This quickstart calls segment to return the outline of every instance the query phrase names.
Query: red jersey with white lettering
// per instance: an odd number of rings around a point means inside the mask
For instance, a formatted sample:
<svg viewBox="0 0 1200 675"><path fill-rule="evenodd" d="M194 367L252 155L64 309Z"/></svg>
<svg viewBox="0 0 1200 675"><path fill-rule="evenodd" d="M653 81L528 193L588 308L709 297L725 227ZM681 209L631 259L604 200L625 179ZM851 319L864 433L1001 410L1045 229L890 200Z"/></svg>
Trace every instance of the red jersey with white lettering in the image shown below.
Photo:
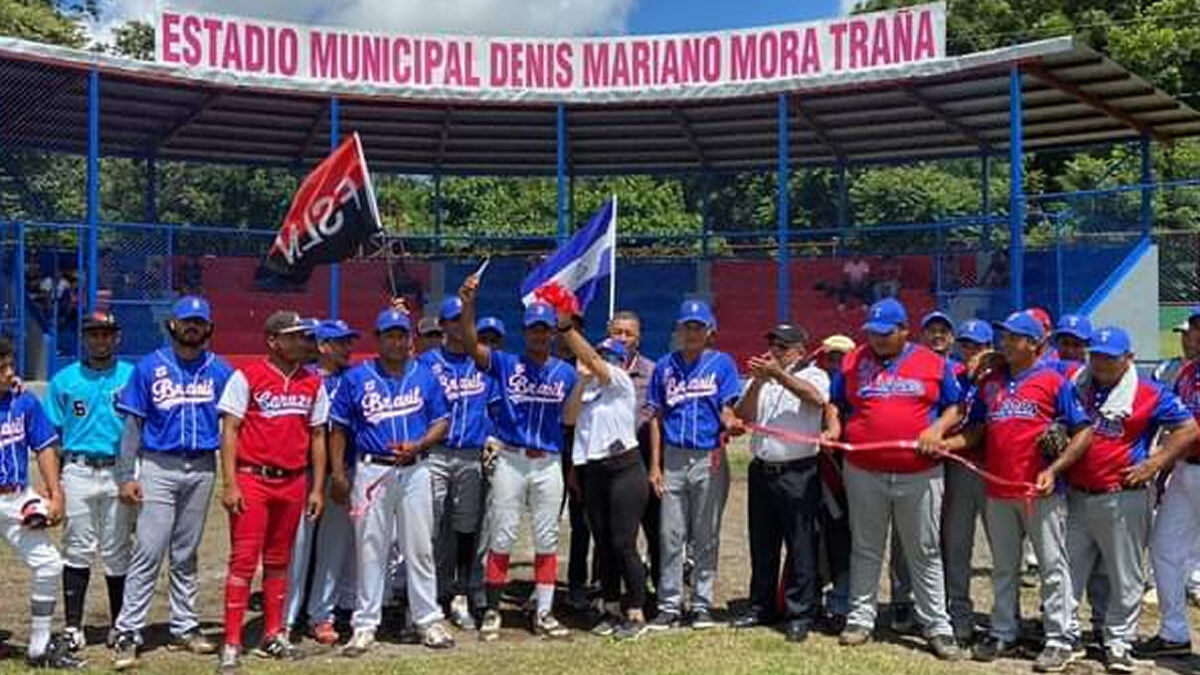
<svg viewBox="0 0 1200 675"><path fill-rule="evenodd" d="M968 419L973 423L984 423L986 427L985 467L988 472L1008 481L1034 484L1038 474L1047 467L1036 439L1054 422L1061 421L1071 430L1089 423L1089 419L1078 398L1074 386L1053 368L1044 364L1035 366L1013 377L1006 369L991 374L980 383ZM1021 488L988 482L987 496L1000 499L1017 499L1027 496Z"/></svg>
<svg viewBox="0 0 1200 675"><path fill-rule="evenodd" d="M1072 486L1089 491L1115 491L1121 489L1125 470L1146 459L1154 437L1159 428L1176 426L1190 419L1192 414L1177 396L1167 391L1157 383L1139 380L1130 414L1106 416L1099 413L1111 393L1111 389L1080 389L1079 394L1093 420L1093 439L1089 448L1080 459L1067 470L1067 479Z"/></svg>
<svg viewBox="0 0 1200 675"><path fill-rule="evenodd" d="M1192 360L1185 364L1178 375L1175 386L1175 393L1190 411L1195 419L1200 423L1200 360ZM1196 447L1193 449L1192 456L1200 456L1200 439L1198 439Z"/></svg>
<svg viewBox="0 0 1200 675"><path fill-rule="evenodd" d="M958 381L946 359L925 347L910 343L894 358L882 362L867 345L860 346L845 357L841 371L835 374L831 386L831 400L844 411L846 420L844 439L850 443L889 441L913 441L936 420L943 409L957 404L961 397ZM897 448L893 450L849 451L846 459L863 470L900 473L922 472L936 466L937 461L920 456L911 448Z"/></svg>
<svg viewBox="0 0 1200 675"><path fill-rule="evenodd" d="M230 378L218 404L220 412L239 418L242 422L238 433L237 458L239 462L266 466L293 471L304 469L309 464L312 427L323 426L328 420L329 402L321 376L311 368L299 367L289 376L265 358L236 371Z"/></svg>

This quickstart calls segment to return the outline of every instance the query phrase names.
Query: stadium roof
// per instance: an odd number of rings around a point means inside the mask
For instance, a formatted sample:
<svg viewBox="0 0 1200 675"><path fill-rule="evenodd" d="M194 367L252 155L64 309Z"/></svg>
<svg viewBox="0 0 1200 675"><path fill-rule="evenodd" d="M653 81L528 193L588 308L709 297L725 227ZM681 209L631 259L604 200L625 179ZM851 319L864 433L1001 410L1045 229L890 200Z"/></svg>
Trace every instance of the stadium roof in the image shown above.
<svg viewBox="0 0 1200 675"><path fill-rule="evenodd" d="M659 100L635 93L620 101L567 103L568 169L577 174L714 169L773 168L776 160L778 92L790 92L790 146L793 165L900 161L1007 152L1009 135L1009 73L1013 63L1021 65L1026 150L1115 142L1148 136L1160 142L1200 134L1200 114L1096 51L1067 37L900 67L774 83L746 96L681 101ZM290 165L315 163L328 152L331 94L339 98L341 132L359 131L374 172L555 174L557 157L557 104L548 100L499 104L457 99L430 100L373 91L369 87L283 83L260 78L184 72L162 65L0 37L0 148L50 149L83 153L87 146L87 70L101 71L101 155Z"/></svg>

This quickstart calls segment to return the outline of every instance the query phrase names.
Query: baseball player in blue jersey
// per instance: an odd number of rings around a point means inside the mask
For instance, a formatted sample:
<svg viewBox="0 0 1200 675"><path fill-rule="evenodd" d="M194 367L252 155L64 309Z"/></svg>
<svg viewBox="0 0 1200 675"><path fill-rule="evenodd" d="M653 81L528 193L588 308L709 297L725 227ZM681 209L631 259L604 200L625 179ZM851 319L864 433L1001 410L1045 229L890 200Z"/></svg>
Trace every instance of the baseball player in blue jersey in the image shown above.
<svg viewBox="0 0 1200 675"><path fill-rule="evenodd" d="M62 475L66 509L65 517L63 586L65 625L64 636L72 650L82 649L86 643L82 627L83 613L92 562L98 551L102 556L111 618L113 622L120 613L130 556L134 508L119 499L119 485L132 480L132 462L121 461L120 444L123 422L114 405L116 395L129 379L134 367L115 358L120 332L116 317L108 312L95 312L84 318L83 329L87 358L63 369L52 378L46 396L46 410L52 423L61 430L63 440Z"/></svg>
<svg viewBox="0 0 1200 675"><path fill-rule="evenodd" d="M167 326L172 342L140 360L119 396L116 408L127 416L122 437L122 455L138 457L139 476L121 485L121 498L139 507L133 556L127 576L122 608L115 623L114 667L119 670L134 666L163 558L169 554L170 647L205 654L215 652L215 645L200 632L196 609L198 552L213 490L220 435L217 401L233 371L227 362L206 349L214 328L208 301L196 296L186 296L175 302Z"/></svg>
<svg viewBox="0 0 1200 675"><path fill-rule="evenodd" d="M481 519L482 448L491 430L487 414L488 378L465 351L461 326L462 302L455 296L442 302L439 314L439 324L445 338L444 344L423 353L419 359L434 373L445 392L450 415L448 435L444 442L433 450L429 459L434 502L435 551L438 561L439 598L444 602L450 599L450 621L460 628L474 630L472 611L480 608L470 607L467 595L477 596L477 589L470 587L473 580L477 583L483 579L473 571L483 563L476 555L476 537Z"/></svg>
<svg viewBox="0 0 1200 675"><path fill-rule="evenodd" d="M731 356L707 347L716 323L709 305L696 299L683 302L676 325L681 349L664 357L656 364L647 393L647 402L655 411L650 433L652 456L649 478L656 493L661 497L661 578L657 581L659 615L647 626L652 630L663 630L678 626L683 609L684 544L694 558L691 624L695 630L716 626L711 614L715 598L720 523L729 488L730 474L720 438L721 429L738 436L745 429L732 408L741 394L737 368Z"/></svg>
<svg viewBox="0 0 1200 675"><path fill-rule="evenodd" d="M67 643L50 635L59 578L63 568L62 558L45 530L46 526L56 523L64 514L64 498L60 483L56 445L58 437L37 398L15 385L14 348L9 339L0 337L0 525L5 539L31 571L32 581L30 614L31 630L26 665L35 668L77 669L85 664L70 653ZM34 453L43 484L44 497L30 489L29 462L30 452Z"/></svg>
<svg viewBox="0 0 1200 675"><path fill-rule="evenodd" d="M341 637L335 627L335 610L341 609L347 616L354 606L356 570L353 522L346 504L339 504L327 498L325 508L315 528L304 521L298 531L289 581L289 596L286 611L287 626L295 630L305 596L305 581L311 580L308 590L306 610L309 635L320 644L335 645ZM350 362L354 342L360 335L341 320L328 320L319 322L315 330L318 351L317 370L321 373L329 400L335 399ZM349 451L345 452L348 475L352 477L354 453Z"/></svg>
<svg viewBox="0 0 1200 675"><path fill-rule="evenodd" d="M348 496L355 518L358 569L356 606L352 621L354 633L343 653L354 658L371 650L381 618L387 575L387 563L394 539L398 539L405 562L410 613L422 641L429 648L446 648L454 646L436 598L436 573L433 550L433 510L431 480L427 457L430 450L445 439L449 425L445 394L432 372L412 356L412 326L407 314L394 308L382 311L375 324L379 357L350 369L343 377L330 413L334 424L330 445L332 477L331 494L335 503L346 503ZM357 459L352 488L346 468L346 447L353 446Z"/></svg>
<svg viewBox="0 0 1200 675"><path fill-rule="evenodd" d="M564 487L559 455L563 447L563 412L566 399L575 382L575 369L549 353L558 322L554 308L538 302L528 306L524 316L526 351L522 356L480 345L475 327L475 296L479 279L470 275L459 290L463 304L461 320L466 351L474 357L477 366L499 382L498 398L492 402L494 435L499 445L489 500L491 535L485 573L487 608L479 629L483 641L497 640L501 624L498 601L508 580L510 553L516 541L521 514L527 505L531 512L534 549L535 611L532 620L532 631L541 637L558 638L569 634L551 613L556 580L559 519Z"/></svg>

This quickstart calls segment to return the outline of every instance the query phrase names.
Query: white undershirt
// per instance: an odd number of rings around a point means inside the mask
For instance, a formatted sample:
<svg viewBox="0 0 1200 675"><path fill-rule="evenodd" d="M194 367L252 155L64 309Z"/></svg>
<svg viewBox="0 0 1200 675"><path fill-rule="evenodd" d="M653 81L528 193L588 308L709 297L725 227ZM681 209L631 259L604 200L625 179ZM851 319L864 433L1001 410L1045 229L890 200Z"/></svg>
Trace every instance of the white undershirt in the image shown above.
<svg viewBox="0 0 1200 675"><path fill-rule="evenodd" d="M610 380L607 385L600 385L596 379L586 384L582 397L582 405L576 424L572 452L572 463L578 466L588 462L601 460L633 448L637 447L636 428L637 400L635 387L629 375L620 367L608 366Z"/></svg>

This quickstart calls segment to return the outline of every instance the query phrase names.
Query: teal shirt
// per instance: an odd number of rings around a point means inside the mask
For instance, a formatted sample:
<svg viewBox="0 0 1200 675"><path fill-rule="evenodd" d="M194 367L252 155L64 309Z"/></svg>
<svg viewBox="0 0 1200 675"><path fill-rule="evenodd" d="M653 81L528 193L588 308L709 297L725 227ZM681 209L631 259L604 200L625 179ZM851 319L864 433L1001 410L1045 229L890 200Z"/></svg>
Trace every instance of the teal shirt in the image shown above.
<svg viewBox="0 0 1200 675"><path fill-rule="evenodd" d="M120 442L123 426L123 417L115 408L115 399L134 371L133 364L117 361L113 367L105 371L94 371L78 361L62 369L51 380L46 395L45 408L50 421L62 431L62 447L65 451L104 456L117 456L120 452Z"/></svg>

